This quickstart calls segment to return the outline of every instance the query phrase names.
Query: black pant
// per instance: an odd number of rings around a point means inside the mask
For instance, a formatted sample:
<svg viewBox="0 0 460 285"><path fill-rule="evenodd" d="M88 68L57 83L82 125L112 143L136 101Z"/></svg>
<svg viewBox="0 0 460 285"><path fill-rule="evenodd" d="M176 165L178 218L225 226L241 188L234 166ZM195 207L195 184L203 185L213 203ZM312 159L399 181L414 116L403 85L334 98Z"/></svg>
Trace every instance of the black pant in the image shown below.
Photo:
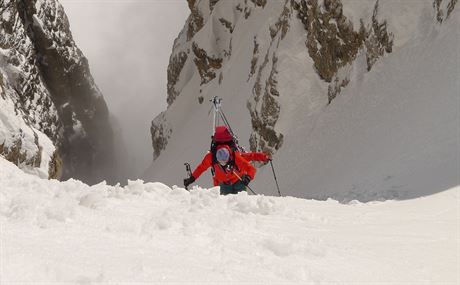
<svg viewBox="0 0 460 285"><path fill-rule="evenodd" d="M239 181L233 184L223 184L223 183L219 185L220 187L220 194L223 195L232 194L236 194L243 191L246 191L246 187L244 185L241 181Z"/></svg>

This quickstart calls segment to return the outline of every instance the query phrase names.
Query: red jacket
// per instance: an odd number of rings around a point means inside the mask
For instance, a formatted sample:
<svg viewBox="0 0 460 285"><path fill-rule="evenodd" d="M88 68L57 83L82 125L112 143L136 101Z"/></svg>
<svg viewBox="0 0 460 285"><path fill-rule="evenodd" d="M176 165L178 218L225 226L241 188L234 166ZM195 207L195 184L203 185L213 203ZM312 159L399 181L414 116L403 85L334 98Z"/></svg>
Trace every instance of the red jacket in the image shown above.
<svg viewBox="0 0 460 285"><path fill-rule="evenodd" d="M235 167L231 170L225 169L218 163L213 164L212 152L208 152L201 163L197 166L192 175L196 179L198 179L200 175L210 167L213 166L215 173L214 179L213 177L214 186L217 186L222 183L225 184L234 184L240 180L238 176L241 178L244 174L248 175L253 181L256 171L256 170L251 163L246 160L240 153L235 151L234 154L234 159Z"/></svg>
<svg viewBox="0 0 460 285"><path fill-rule="evenodd" d="M270 158L268 155L262 152L244 152L246 153L241 153L241 156L248 161L257 161L268 162Z"/></svg>

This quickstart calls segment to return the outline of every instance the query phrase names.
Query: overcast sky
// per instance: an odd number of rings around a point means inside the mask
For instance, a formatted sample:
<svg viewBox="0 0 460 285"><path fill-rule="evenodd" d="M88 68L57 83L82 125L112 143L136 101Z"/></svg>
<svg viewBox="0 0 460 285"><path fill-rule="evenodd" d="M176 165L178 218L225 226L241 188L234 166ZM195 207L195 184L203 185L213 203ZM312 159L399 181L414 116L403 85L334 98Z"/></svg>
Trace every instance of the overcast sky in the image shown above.
<svg viewBox="0 0 460 285"><path fill-rule="evenodd" d="M153 118L162 111L166 109L166 71L174 40L182 29L189 14L187 0L60 0L69 19L73 36L76 43L88 59L93 77L103 93L111 112L118 120L125 136L125 142L131 157L132 167L136 168L136 172L143 171L148 166L152 159L153 150L151 146L150 125Z"/></svg>

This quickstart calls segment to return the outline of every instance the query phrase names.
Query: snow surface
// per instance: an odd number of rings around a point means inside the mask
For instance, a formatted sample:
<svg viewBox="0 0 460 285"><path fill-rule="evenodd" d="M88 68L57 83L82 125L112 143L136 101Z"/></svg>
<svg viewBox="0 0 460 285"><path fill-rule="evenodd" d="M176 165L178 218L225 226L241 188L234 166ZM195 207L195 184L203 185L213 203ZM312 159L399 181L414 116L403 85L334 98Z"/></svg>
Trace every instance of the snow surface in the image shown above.
<svg viewBox="0 0 460 285"><path fill-rule="evenodd" d="M393 49L398 49L412 40L416 39L424 34L425 30L430 28L430 23L432 23L433 13L432 1L424 0L407 0L403 1L397 0L378 1L378 10L377 19L381 22L386 19L388 25L387 30L394 34L394 45ZM363 19L365 26L371 25L372 16L374 12L376 0L342 0L343 6L343 14L354 24L354 30L358 31L360 27L360 19ZM450 1L444 1L445 4Z"/></svg>
<svg viewBox="0 0 460 285"><path fill-rule="evenodd" d="M163 284L327 284L335 283L456 284L460 281L460 186L432 196L412 200L363 203L352 201L347 204L341 204L334 200L318 201L286 197L250 196L243 192L238 195L220 196L217 188L206 189L196 188L188 192L181 188L170 188L160 183L147 183L132 181L125 187L97 185L91 187L74 180L63 182L44 180L25 173L6 160L0 158L0 284L14 284L24 282L47 284L114 284L140 282Z"/></svg>
<svg viewBox="0 0 460 285"><path fill-rule="evenodd" d="M303 108L294 109L289 115L294 121L283 132L286 136L285 144L289 146L282 149L274 156L280 183L288 194L314 198L359 199L363 201L392 198L405 199L436 193L460 184L460 130L459 43L460 33L458 17L442 26L432 26L425 37L397 51L378 62L370 73L360 72L365 66L365 58L358 59L353 66L351 82L331 104L308 119L303 119ZM258 175L255 182L255 188L265 189L272 188L271 194L275 194L271 169L265 167ZM299 188L299 183L305 187Z"/></svg>

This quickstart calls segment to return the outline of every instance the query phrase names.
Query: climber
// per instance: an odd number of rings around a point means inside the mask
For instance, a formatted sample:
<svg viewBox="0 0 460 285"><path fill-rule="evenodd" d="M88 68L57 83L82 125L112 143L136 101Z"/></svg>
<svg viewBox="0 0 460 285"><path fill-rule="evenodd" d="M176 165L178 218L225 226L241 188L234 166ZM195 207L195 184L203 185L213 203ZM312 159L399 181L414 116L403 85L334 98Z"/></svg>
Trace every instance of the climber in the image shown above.
<svg viewBox="0 0 460 285"><path fill-rule="evenodd" d="M221 145L217 147L216 156L217 163L213 163L213 156L211 152L208 152L201 163L195 170L190 177L184 180L184 184L186 187L192 183L207 169L212 166L214 173L214 186L220 185L220 195L235 194L245 190L249 183L254 177L256 170L248 161L244 159L238 151L232 151L228 145Z"/></svg>
<svg viewBox="0 0 460 285"><path fill-rule="evenodd" d="M215 186L220 186L220 192L222 195L231 194L237 194L238 192L245 191L250 181L254 179L255 169L248 160L267 162L271 160L270 156L264 153L259 153L255 152L249 153L240 153L233 137L225 126L218 126L212 139L211 151L207 153L202 162L197 167L190 177L184 180L184 186L187 187L197 179L205 171L212 166L213 182Z"/></svg>

